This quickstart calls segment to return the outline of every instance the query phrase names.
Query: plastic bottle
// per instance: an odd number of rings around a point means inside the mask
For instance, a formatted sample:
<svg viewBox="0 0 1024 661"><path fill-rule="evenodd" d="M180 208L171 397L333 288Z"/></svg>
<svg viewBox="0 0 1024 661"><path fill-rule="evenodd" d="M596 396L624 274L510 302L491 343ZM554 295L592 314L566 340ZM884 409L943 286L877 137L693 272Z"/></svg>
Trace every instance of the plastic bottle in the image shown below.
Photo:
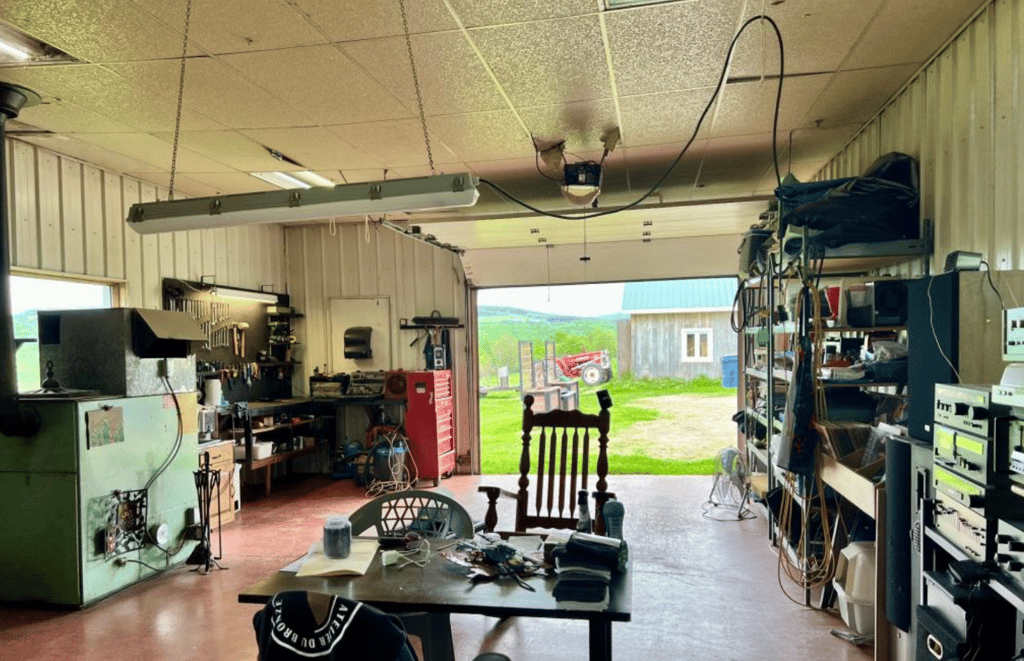
<svg viewBox="0 0 1024 661"><path fill-rule="evenodd" d="M576 528L577 532L592 533L592 520L588 506L588 493L584 490L578 491L578 518Z"/></svg>

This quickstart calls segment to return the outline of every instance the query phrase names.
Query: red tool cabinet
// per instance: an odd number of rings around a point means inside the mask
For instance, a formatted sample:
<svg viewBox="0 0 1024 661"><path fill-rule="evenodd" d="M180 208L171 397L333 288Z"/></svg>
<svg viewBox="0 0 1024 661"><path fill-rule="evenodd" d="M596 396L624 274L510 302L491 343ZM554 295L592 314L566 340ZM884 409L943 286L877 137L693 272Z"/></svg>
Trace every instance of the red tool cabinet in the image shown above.
<svg viewBox="0 0 1024 661"><path fill-rule="evenodd" d="M438 371L419 371L407 372L407 412L405 426L413 458L415 462L419 479L431 479L438 485L441 477L453 474L456 463L455 440L455 416L452 372L448 370Z"/></svg>

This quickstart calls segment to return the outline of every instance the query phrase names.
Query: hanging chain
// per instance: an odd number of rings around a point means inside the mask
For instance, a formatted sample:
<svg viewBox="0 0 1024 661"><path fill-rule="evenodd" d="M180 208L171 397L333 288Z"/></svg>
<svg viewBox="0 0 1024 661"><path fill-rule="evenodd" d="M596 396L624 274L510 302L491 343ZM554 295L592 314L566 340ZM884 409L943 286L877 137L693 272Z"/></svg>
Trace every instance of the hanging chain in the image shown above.
<svg viewBox="0 0 1024 661"><path fill-rule="evenodd" d="M420 119L427 153L430 171L432 175L435 170L430 140L426 122L423 101L411 44L410 32L405 5L405 0L399 0L399 3L403 25L405 39L409 57Z"/></svg>
<svg viewBox="0 0 1024 661"><path fill-rule="evenodd" d="M185 75L188 41L192 4L192 0L187 0L182 54L181 61L178 93L174 132L168 197L173 201L178 149L179 145Z"/></svg>

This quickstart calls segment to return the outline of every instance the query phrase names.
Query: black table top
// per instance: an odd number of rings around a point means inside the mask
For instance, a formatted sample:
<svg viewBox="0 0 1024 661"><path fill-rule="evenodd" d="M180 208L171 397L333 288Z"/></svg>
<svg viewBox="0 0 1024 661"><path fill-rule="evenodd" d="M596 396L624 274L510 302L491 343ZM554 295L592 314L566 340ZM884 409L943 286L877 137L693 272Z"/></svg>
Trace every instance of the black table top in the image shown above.
<svg viewBox="0 0 1024 661"><path fill-rule="evenodd" d="M408 565L401 569L381 566L379 550L364 576L323 577L299 577L289 572L278 572L239 593L238 602L263 604L279 591L294 590L314 591L336 595L369 604L388 612L426 612L479 614L497 617L521 616L625 622L631 620L631 575L629 570L621 574L613 574L610 590L610 603L605 611L560 609L552 593L556 581L554 577L533 577L525 580L537 589L534 593L519 586L510 578L473 585L465 575L466 568L451 562L439 555L433 553L425 567Z"/></svg>

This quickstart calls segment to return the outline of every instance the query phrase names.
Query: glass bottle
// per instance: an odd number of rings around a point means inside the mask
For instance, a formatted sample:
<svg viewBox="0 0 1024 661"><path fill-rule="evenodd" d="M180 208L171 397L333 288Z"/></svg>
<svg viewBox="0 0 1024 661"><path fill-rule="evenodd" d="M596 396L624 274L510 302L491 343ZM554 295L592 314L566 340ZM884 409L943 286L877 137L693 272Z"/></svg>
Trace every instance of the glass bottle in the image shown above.
<svg viewBox="0 0 1024 661"><path fill-rule="evenodd" d="M588 496L585 490L578 491L578 518L576 528L577 532L588 533L592 533L592 520L588 506Z"/></svg>

